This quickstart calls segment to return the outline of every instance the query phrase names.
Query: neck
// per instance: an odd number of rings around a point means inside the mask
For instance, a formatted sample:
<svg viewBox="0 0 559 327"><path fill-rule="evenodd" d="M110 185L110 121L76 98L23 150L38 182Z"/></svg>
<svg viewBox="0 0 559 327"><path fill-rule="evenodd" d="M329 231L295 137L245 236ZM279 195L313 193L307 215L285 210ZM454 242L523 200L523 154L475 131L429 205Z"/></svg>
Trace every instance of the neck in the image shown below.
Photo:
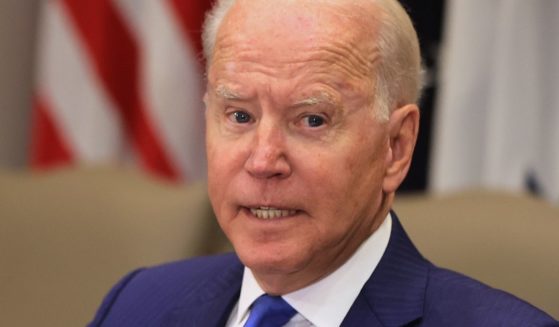
<svg viewBox="0 0 559 327"><path fill-rule="evenodd" d="M321 262L322 256L307 266L317 267L313 270L303 269L290 274L269 272L256 271L251 269L256 280L260 286L267 294L274 295L284 295L304 288L316 282L332 273L345 263L357 250L365 240L369 237L380 227L390 210L394 197L394 193L384 194L379 209L375 215L373 222L369 228L362 228L366 232L355 242L347 242L346 246L341 247L336 249L337 255L333 261L329 256L329 262Z"/></svg>

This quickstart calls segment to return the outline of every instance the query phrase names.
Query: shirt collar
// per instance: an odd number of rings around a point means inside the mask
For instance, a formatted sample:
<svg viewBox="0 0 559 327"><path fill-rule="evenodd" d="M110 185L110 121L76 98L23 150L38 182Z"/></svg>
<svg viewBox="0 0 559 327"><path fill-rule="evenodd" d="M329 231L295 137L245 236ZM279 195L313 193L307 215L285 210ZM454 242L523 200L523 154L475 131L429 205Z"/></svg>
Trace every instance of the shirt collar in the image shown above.
<svg viewBox="0 0 559 327"><path fill-rule="evenodd" d="M340 326L342 322L364 285L376 268L388 244L391 230L392 219L389 213L381 225L357 250L345 263L332 273L324 278L304 288L282 296L295 310L316 327ZM248 315L251 304L260 296L265 293L259 286L250 269L245 268L235 321L239 323Z"/></svg>
<svg viewBox="0 0 559 327"><path fill-rule="evenodd" d="M237 311L237 316L234 320L239 324L246 318L249 312L249 308L256 299L265 293L261 288L257 282L252 272L249 268L245 267L244 270L243 278L238 306Z"/></svg>

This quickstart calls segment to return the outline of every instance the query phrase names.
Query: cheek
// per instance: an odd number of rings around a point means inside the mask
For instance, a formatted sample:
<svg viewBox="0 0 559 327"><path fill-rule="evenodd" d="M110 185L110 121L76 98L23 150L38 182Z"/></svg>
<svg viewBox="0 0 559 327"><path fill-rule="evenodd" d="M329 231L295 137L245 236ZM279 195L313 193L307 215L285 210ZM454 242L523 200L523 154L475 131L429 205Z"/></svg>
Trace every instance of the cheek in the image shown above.
<svg viewBox="0 0 559 327"><path fill-rule="evenodd" d="M240 182L243 175L243 169L246 158L246 147L241 142L235 141L230 141L223 137L218 133L213 133L209 132L207 136L206 147L207 158L208 188L208 193L217 217L227 217L233 214L230 207L235 198L238 193L243 191L244 187Z"/></svg>
<svg viewBox="0 0 559 327"><path fill-rule="evenodd" d="M220 176L219 176L221 172L220 161L218 160L219 156L217 155L219 151L212 143L209 137L206 146L207 163L208 183L208 190L212 196L214 192L219 189L215 185L217 181L221 180Z"/></svg>
<svg viewBox="0 0 559 327"><path fill-rule="evenodd" d="M208 170L208 178L217 179L227 174L228 169L232 169L232 163L239 158L238 152L239 148L238 144L232 143L222 136L215 126L213 128L209 128L206 135L206 147Z"/></svg>
<svg viewBox="0 0 559 327"><path fill-rule="evenodd" d="M365 210L371 205L375 205L379 202L382 195L382 183L384 174L386 150L379 144L373 144L370 143L366 145L357 145L343 156L344 160L334 165L330 165L329 182L332 188L336 189L338 194L333 194L344 202L342 208L355 212L359 212ZM337 167L333 169L330 167Z"/></svg>
<svg viewBox="0 0 559 327"><path fill-rule="evenodd" d="M217 216L222 216L222 212L223 207L224 197L227 191L228 177L228 167L232 166L228 162L229 154L226 147L220 146L220 143L215 141L211 135L207 135L206 147L207 159L207 172L208 194Z"/></svg>

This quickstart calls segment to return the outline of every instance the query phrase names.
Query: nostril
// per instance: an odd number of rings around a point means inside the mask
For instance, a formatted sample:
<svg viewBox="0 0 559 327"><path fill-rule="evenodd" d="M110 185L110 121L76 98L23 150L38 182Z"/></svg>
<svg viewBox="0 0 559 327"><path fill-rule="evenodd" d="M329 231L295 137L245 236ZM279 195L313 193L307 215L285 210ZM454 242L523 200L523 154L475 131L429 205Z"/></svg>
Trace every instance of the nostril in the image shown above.
<svg viewBox="0 0 559 327"><path fill-rule="evenodd" d="M285 178L291 174L291 166L288 160L284 155L276 154L272 156L268 155L267 156L255 154L249 158L245 164L245 170L252 176L256 178L263 178L267 179L272 178Z"/></svg>
<svg viewBox="0 0 559 327"><path fill-rule="evenodd" d="M268 178L280 178L284 176L285 175L281 173L277 173L273 175Z"/></svg>

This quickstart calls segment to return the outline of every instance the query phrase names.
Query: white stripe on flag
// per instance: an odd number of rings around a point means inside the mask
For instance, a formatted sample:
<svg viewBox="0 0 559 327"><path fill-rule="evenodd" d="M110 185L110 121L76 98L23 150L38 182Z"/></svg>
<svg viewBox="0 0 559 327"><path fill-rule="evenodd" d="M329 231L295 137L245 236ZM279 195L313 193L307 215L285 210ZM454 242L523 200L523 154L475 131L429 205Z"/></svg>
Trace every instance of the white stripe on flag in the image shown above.
<svg viewBox="0 0 559 327"><path fill-rule="evenodd" d="M113 104L100 86L100 82L89 63L81 42L61 5L59 1L49 1L44 5L39 50L39 66L38 81L39 89L52 103L51 114L65 140L71 147L78 161L100 162L115 159L122 148L122 132L120 123Z"/></svg>
<svg viewBox="0 0 559 327"><path fill-rule="evenodd" d="M205 175L204 134L204 116L202 100L202 72L191 45L181 33L176 16L172 11L168 1L148 1L141 12L136 7L129 5L121 6L129 20L137 22L141 20L141 29L134 30L141 49L141 94L150 118L175 165L180 169L182 176L190 180L202 179ZM130 18L142 14L142 18ZM121 1L122 5L129 1Z"/></svg>

